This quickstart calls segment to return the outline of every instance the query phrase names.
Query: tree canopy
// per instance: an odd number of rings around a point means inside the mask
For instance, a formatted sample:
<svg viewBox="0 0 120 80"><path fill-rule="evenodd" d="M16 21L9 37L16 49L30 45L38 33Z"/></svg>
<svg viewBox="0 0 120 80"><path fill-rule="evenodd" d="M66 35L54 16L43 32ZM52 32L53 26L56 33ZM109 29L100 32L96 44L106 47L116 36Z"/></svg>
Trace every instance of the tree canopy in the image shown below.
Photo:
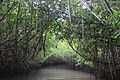
<svg viewBox="0 0 120 80"><path fill-rule="evenodd" d="M18 65L22 64L27 65L29 64L29 61L33 60L36 56L40 55L44 55L45 58L50 52L51 54L50 49L51 47L55 48L60 45L58 44L61 40L61 44L64 42L68 44L70 50L72 49L75 54L77 55L76 60L78 59L77 57L81 58L86 62L91 62L94 67L98 73L98 74L107 79L109 78L112 80L117 80L118 76L120 72L120 17L120 5L114 2L119 2L119 0L0 0L0 66L5 69L7 67L14 69L16 64Z"/></svg>

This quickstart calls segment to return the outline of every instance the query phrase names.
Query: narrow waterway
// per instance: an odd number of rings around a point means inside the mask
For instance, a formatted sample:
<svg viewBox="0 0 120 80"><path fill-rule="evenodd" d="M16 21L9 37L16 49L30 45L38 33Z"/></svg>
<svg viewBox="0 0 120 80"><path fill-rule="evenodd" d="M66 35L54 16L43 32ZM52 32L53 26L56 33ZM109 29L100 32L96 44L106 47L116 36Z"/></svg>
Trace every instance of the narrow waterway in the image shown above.
<svg viewBox="0 0 120 80"><path fill-rule="evenodd" d="M67 68L63 66L52 66L48 67L38 70L32 72L26 75L12 77L8 77L0 79L1 80L95 80L94 76L92 74L83 72L77 71Z"/></svg>

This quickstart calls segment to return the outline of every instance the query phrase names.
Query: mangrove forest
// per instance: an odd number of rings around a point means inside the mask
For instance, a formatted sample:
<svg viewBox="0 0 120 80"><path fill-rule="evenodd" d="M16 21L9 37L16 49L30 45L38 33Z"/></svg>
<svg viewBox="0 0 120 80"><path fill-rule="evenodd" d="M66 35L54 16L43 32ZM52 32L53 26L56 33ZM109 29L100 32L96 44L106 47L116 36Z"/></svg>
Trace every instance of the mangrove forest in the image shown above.
<svg viewBox="0 0 120 80"><path fill-rule="evenodd" d="M120 80L120 0L0 0L0 80Z"/></svg>

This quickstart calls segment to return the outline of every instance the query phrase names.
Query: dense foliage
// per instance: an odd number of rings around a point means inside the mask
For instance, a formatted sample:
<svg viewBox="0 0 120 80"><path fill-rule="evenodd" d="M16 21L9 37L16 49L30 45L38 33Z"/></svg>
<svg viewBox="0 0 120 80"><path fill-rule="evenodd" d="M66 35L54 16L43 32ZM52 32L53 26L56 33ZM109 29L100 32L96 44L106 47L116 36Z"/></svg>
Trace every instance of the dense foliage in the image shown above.
<svg viewBox="0 0 120 80"><path fill-rule="evenodd" d="M120 7L115 4L116 3L112 4L105 0L96 0L92 2L84 0L4 0L0 2L0 65L1 69L5 69L8 68L12 69L12 70L16 68L16 65L21 65L22 63L25 67L29 68L29 62L32 60L39 59L41 63L42 62L46 61L50 56L55 55L58 57L62 57L63 59L67 54L74 61L75 65L75 66L79 64L87 64L91 65L95 68L97 77L102 77L107 79L105 80L119 80L118 77L120 73L120 11Z"/></svg>

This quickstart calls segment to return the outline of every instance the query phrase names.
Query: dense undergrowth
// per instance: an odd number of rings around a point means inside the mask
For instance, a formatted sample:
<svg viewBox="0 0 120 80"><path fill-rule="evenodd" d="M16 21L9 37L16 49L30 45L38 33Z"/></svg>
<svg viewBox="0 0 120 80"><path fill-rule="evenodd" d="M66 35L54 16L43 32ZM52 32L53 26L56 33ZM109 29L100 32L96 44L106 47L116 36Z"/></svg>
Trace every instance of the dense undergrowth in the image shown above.
<svg viewBox="0 0 120 80"><path fill-rule="evenodd" d="M43 64L50 64L48 63L55 64L52 62L59 63L66 63L71 65L69 66L79 67L84 64L92 67L95 71L96 78L104 78L107 80L119 80L120 68L120 13L120 9L119 5L115 4L116 3L112 4L108 1L114 1L112 0L100 0L102 1L97 0L92 2L83 0L24 0L1 0L0 3L0 71L18 71L31 70L31 65L36 63Z"/></svg>

